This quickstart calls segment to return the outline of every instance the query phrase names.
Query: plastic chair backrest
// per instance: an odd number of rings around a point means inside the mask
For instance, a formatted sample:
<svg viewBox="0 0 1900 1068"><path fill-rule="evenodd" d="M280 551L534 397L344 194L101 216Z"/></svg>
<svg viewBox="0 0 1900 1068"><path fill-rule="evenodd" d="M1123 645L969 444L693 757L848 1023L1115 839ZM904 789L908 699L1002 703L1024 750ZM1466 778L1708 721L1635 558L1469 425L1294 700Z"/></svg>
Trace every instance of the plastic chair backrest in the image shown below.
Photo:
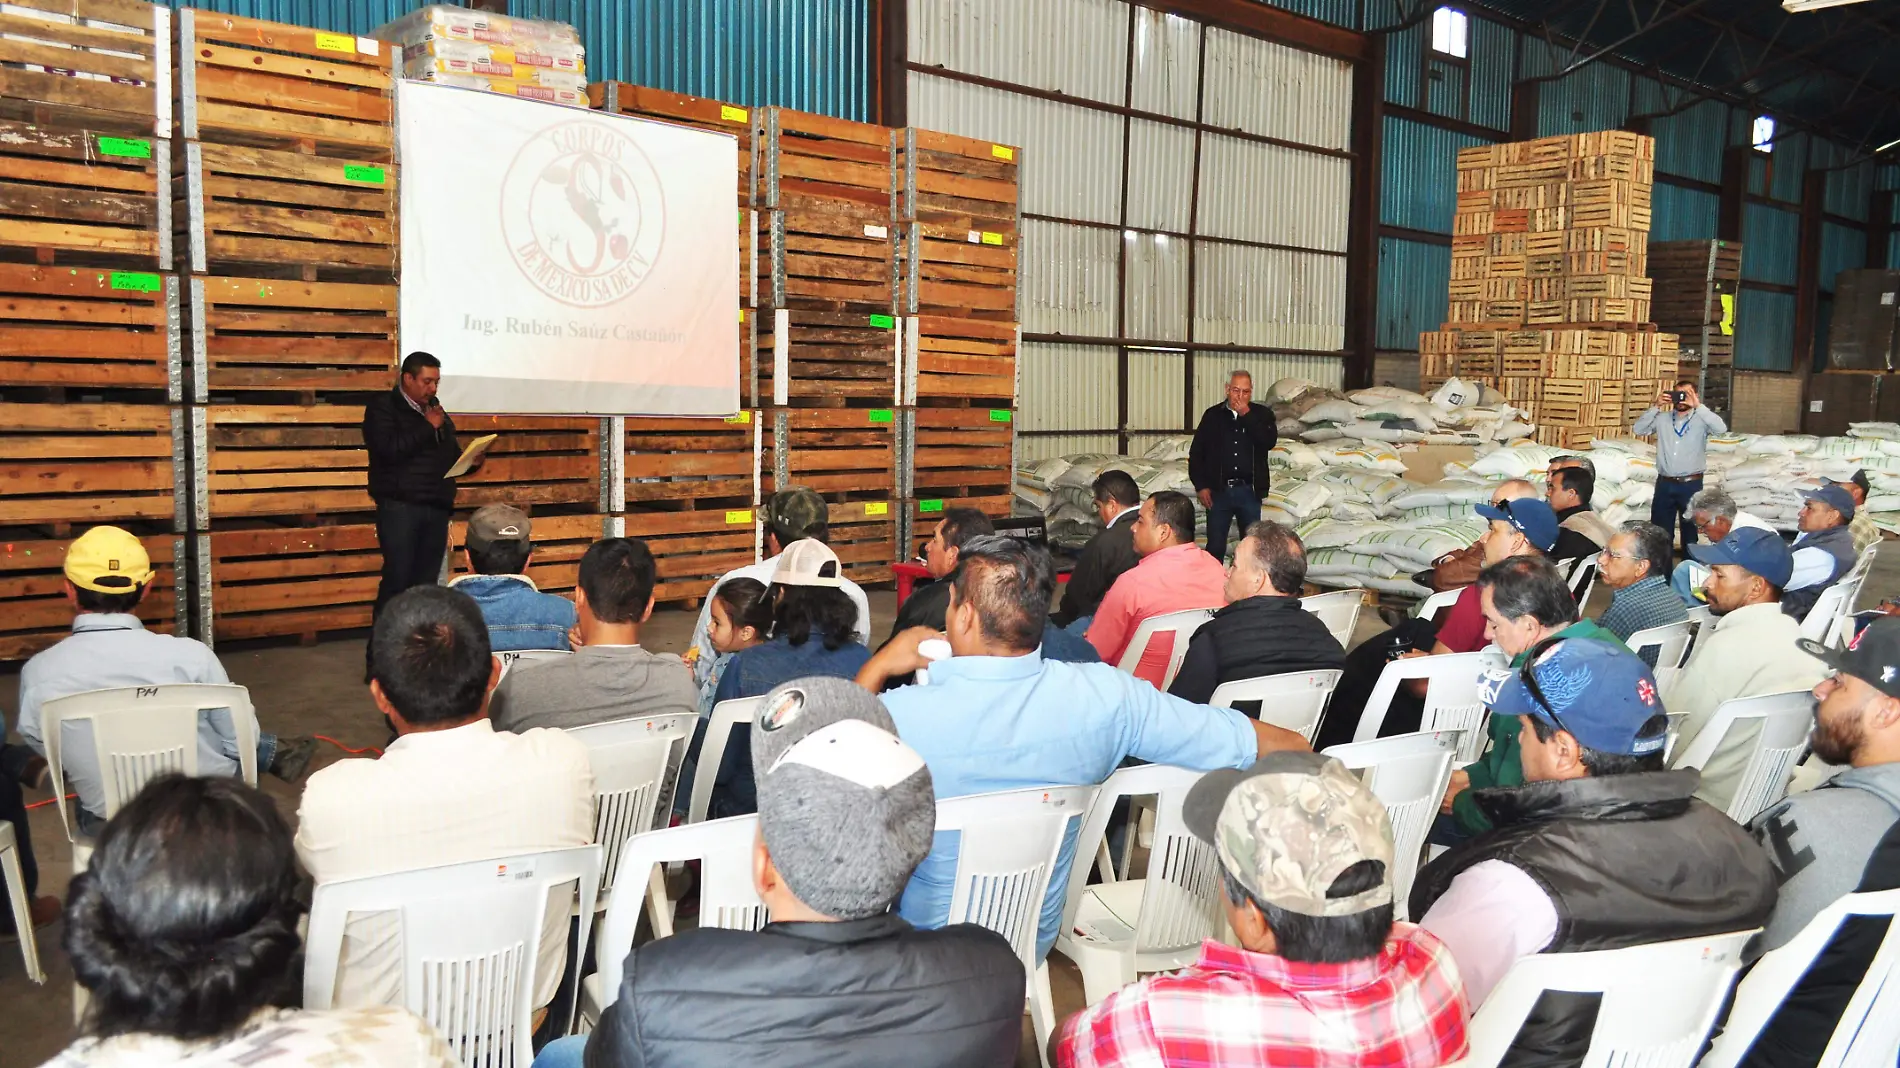
<svg viewBox="0 0 1900 1068"><path fill-rule="evenodd" d="M199 766L199 728L202 715L216 709L229 709L241 775L247 784L257 784L258 725L247 688L238 685L175 683L85 691L45 701L41 706L41 724L52 787L69 840L73 840L72 824L67 817L62 756L62 723L89 720L108 820L153 777L172 771L196 777Z"/></svg>
<svg viewBox="0 0 1900 1068"><path fill-rule="evenodd" d="M1568 584L1580 613L1588 602L1596 583L1598 570L1595 557L1580 557L1569 574Z"/></svg>
<svg viewBox="0 0 1900 1068"><path fill-rule="evenodd" d="M1461 765L1477 760L1484 745L1489 712L1480 698L1479 680L1486 668L1503 665L1495 654L1473 652L1398 659L1387 663L1367 702L1353 740L1357 742L1375 740L1401 681L1423 678L1429 680L1419 727L1423 732L1464 731L1456 762Z"/></svg>
<svg viewBox="0 0 1900 1068"><path fill-rule="evenodd" d="M755 718L763 696L722 701L715 705L707 722L692 780L687 823L696 823L706 821L711 796L723 756L727 748L734 726L740 723L749 723Z"/></svg>
<svg viewBox="0 0 1900 1068"><path fill-rule="evenodd" d="M1654 667L1656 671L1680 667L1686 657L1696 625L1690 620L1684 620L1633 632L1625 643L1631 652L1639 656L1644 649L1653 648L1657 651Z"/></svg>
<svg viewBox="0 0 1900 1068"><path fill-rule="evenodd" d="M1465 587L1460 587L1453 589L1431 594L1421 605L1416 616L1421 619L1435 619L1440 611L1454 604Z"/></svg>
<svg viewBox="0 0 1900 1068"><path fill-rule="evenodd" d="M1363 589L1348 589L1301 597L1302 609L1319 617L1343 648L1350 647L1364 606L1367 591Z"/></svg>
<svg viewBox="0 0 1900 1068"><path fill-rule="evenodd" d="M587 747L594 780L594 839L604 851L600 898L609 901L617 880L621 847L630 836L664 826L671 811L671 802L679 770L698 718L696 713L686 712L613 721L569 729L567 733Z"/></svg>
<svg viewBox="0 0 1900 1068"><path fill-rule="evenodd" d="M1764 1027L1805 978L1810 967L1827 948L1842 923L1851 916L1893 916L1900 911L1900 889L1844 895L1817 914L1791 941L1761 957L1741 982L1723 1031L1698 1068L1734 1068L1746 1055ZM1830 1041L1815 1068L1870 1068L1875 1065L1891 1066L1900 1061L1900 922L1889 922L1877 952L1834 1027Z"/></svg>
<svg viewBox="0 0 1900 1068"><path fill-rule="evenodd" d="M0 820L0 883L3 881L12 917L29 917L30 904L20 863L14 828L11 822ZM15 930L28 979L43 986L47 979L41 967L33 923L16 923Z"/></svg>
<svg viewBox="0 0 1900 1068"><path fill-rule="evenodd" d="M1747 720L1759 723L1748 762L1726 812L1736 822L1744 824L1785 796L1795 767L1805 749L1812 718L1812 703L1808 690L1725 700L1686 750L1671 759L1671 768L1703 768L1724 745L1728 736Z"/></svg>
<svg viewBox="0 0 1900 1068"><path fill-rule="evenodd" d="M752 857L757 825L756 814L735 817L659 829L630 837L620 848L621 882L630 891L612 896L603 915L595 956L601 991L601 1010L618 998L626 955L632 950L646 896L648 877L655 865L699 861L699 927L757 930L770 918L752 883Z"/></svg>
<svg viewBox="0 0 1900 1068"><path fill-rule="evenodd" d="M492 655L501 663L503 679L518 661L535 661L561 659L571 655L570 650L536 649L498 651Z"/></svg>
<svg viewBox="0 0 1900 1068"><path fill-rule="evenodd" d="M1857 589L1847 578L1843 578L1822 592L1802 621L1800 627L1800 636L1818 641L1826 640L1836 624L1838 617L1846 614Z"/></svg>
<svg viewBox="0 0 1900 1068"><path fill-rule="evenodd" d="M1037 967L1038 926L1062 846L1070 828L1086 818L1098 786L1050 786L968 796L938 801L936 831L961 833L948 923L971 922L1005 936L1031 974ZM1085 869L1088 860L1077 852Z"/></svg>
<svg viewBox="0 0 1900 1068"><path fill-rule="evenodd" d="M567 883L577 883L581 906L578 915L580 945L585 945L592 923L601 857L599 846L581 846L318 884L314 889L306 945L303 1006L317 1011L331 1007L347 919L352 913L399 913L403 1005L429 1022L443 1035L456 1059L465 1065L525 1065L530 1061L536 968L544 916L552 890ZM578 967L567 982L569 1005L577 999Z"/></svg>
<svg viewBox="0 0 1900 1068"><path fill-rule="evenodd" d="M1217 935L1222 922L1220 865L1213 848L1192 835L1182 822L1181 807L1187 792L1205 773L1167 765L1146 764L1118 769L1099 788L1077 839L1075 857L1092 858L1104 837L1117 802L1124 797L1155 796L1154 834L1136 927L1135 946L1136 953L1162 952L1192 946ZM1087 875L1069 878L1065 896L1064 930L1072 930L1087 889Z"/></svg>
<svg viewBox="0 0 1900 1068"><path fill-rule="evenodd" d="M1589 1068L1692 1068L1742 962L1742 949L1755 930L1609 950L1539 954L1519 958L1475 1013L1467 1030L1471 1048L1462 1068L1494 1068L1501 1063L1533 1007L1545 991L1602 994L1588 1050L1581 1063Z"/></svg>
<svg viewBox="0 0 1900 1068"><path fill-rule="evenodd" d="M1318 730L1343 672L1339 669L1293 672L1221 683L1207 701L1213 707L1232 708L1239 702L1260 702L1258 720L1301 734L1310 744Z"/></svg>
<svg viewBox="0 0 1900 1068"><path fill-rule="evenodd" d="M1445 794L1463 738L1461 731L1437 731L1407 734L1328 747L1323 754L1337 758L1350 769L1364 769L1363 779L1386 807L1393 835L1395 903L1400 917L1404 917L1405 905L1428 837Z"/></svg>
<svg viewBox="0 0 1900 1068"><path fill-rule="evenodd" d="M1121 670L1131 674L1135 673L1149 645L1163 634L1172 635L1168 663L1158 688L1165 692L1180 669L1193 634L1212 617L1213 609L1190 609L1148 617L1140 623L1127 645L1117 666Z"/></svg>

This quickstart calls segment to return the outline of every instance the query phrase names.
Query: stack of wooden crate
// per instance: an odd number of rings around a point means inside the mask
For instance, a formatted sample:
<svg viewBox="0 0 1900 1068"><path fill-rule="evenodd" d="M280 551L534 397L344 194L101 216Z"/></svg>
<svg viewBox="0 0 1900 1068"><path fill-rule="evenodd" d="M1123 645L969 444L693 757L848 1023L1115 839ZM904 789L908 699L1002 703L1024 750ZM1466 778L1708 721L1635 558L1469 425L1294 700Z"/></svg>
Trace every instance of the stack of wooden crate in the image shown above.
<svg viewBox="0 0 1900 1068"><path fill-rule="evenodd" d="M1457 157L1458 193L1447 320L1441 329L1420 335L1421 381L1428 391L1453 376L1498 388L1508 401L1531 412L1541 442L1562 447L1586 446L1593 437L1623 432L1677 372L1677 337L1657 330L1651 319L1652 284L1646 274L1654 141L1625 131L1605 131L1465 149Z"/></svg>
<svg viewBox="0 0 1900 1068"><path fill-rule="evenodd" d="M1734 324L1741 277L1742 246L1738 242L1709 239L1657 243L1652 246L1650 267L1655 287L1653 314L1659 328L1681 336L1681 374L1700 380L1704 402L1724 413L1729 413L1734 349Z"/></svg>
<svg viewBox="0 0 1900 1068"><path fill-rule="evenodd" d="M72 615L60 583L65 547L72 537L99 523L117 524L141 536L159 575L137 614L156 630L186 629L186 600L177 595L177 565L184 553L178 489L185 481L178 280L172 269L172 235L167 224L172 186L171 10L135 0L9 0L0 33L0 606L0 660L27 657L65 634Z"/></svg>

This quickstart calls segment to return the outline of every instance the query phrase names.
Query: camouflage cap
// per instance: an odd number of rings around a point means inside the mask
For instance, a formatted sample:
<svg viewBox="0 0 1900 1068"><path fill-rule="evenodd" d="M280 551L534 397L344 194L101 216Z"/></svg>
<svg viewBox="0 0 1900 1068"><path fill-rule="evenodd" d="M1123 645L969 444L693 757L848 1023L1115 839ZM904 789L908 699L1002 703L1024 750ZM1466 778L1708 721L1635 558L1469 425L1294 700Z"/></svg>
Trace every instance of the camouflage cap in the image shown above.
<svg viewBox="0 0 1900 1068"><path fill-rule="evenodd" d="M1392 865L1395 851L1386 809L1369 787L1335 758L1308 752L1271 753L1246 770L1222 769L1208 773L1191 789L1183 804L1183 819L1192 833L1214 846L1224 869L1260 901L1302 915L1328 918L1353 915L1393 902ZM1330 890L1343 871L1367 859L1380 862L1384 871L1378 885L1349 896L1331 896Z"/></svg>
<svg viewBox="0 0 1900 1068"><path fill-rule="evenodd" d="M791 486L775 492L768 502L767 521L781 533L781 542L787 543L808 537L813 531L824 528L828 522L828 508L826 502L816 491L800 486Z"/></svg>

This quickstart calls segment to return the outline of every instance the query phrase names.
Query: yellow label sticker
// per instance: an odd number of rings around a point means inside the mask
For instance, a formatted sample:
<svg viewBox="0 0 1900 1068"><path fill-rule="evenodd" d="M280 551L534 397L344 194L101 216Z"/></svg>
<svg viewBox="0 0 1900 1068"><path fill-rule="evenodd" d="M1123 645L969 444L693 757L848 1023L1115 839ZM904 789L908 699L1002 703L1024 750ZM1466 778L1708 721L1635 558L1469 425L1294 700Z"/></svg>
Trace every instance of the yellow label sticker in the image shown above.
<svg viewBox="0 0 1900 1068"><path fill-rule="evenodd" d="M746 313L744 309L740 309L738 313L738 321L743 324L746 320Z"/></svg>
<svg viewBox="0 0 1900 1068"><path fill-rule="evenodd" d="M865 503L865 516L880 516L888 514L888 503Z"/></svg>
<svg viewBox="0 0 1900 1068"><path fill-rule="evenodd" d="M742 123L747 121L749 116L746 109L727 105L721 105L721 120Z"/></svg>
<svg viewBox="0 0 1900 1068"><path fill-rule="evenodd" d="M741 411L733 415L725 418L725 422L729 424L748 425L752 422L752 413L749 411Z"/></svg>
<svg viewBox="0 0 1900 1068"><path fill-rule="evenodd" d="M1013 149L1009 147L1001 145L992 145L992 154L995 158L1007 161L1013 161L1014 155Z"/></svg>
<svg viewBox="0 0 1900 1068"><path fill-rule="evenodd" d="M315 36L315 46L320 50L339 52L353 55L357 53L356 40L353 36L333 33L317 32Z"/></svg>
<svg viewBox="0 0 1900 1068"><path fill-rule="evenodd" d="M749 524L753 522L754 514L752 510L730 510L725 513L725 520L728 525Z"/></svg>
<svg viewBox="0 0 1900 1068"><path fill-rule="evenodd" d="M1732 335L1734 331L1735 315L1735 296L1731 294L1720 294L1721 316L1719 323L1722 334L1727 335Z"/></svg>
<svg viewBox="0 0 1900 1068"><path fill-rule="evenodd" d="M981 243L986 245L1001 246L1004 242L1004 235L997 232L986 232L981 232Z"/></svg>

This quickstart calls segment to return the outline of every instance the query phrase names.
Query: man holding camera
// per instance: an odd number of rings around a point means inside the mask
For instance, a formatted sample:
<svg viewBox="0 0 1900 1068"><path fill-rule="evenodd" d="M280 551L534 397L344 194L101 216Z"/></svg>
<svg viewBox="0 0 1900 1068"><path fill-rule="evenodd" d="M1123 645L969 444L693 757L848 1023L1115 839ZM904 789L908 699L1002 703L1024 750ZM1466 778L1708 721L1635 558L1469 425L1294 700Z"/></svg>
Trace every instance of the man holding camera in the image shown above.
<svg viewBox="0 0 1900 1068"><path fill-rule="evenodd" d="M1685 380L1659 394L1656 405L1637 420L1632 429L1636 435L1655 435L1657 447L1657 481L1653 498L1651 521L1668 533L1679 530L1684 551L1696 542L1697 532L1687 510L1690 499L1702 489L1707 441L1711 436L1727 432L1727 425L1718 414L1700 405L1694 381Z"/></svg>

